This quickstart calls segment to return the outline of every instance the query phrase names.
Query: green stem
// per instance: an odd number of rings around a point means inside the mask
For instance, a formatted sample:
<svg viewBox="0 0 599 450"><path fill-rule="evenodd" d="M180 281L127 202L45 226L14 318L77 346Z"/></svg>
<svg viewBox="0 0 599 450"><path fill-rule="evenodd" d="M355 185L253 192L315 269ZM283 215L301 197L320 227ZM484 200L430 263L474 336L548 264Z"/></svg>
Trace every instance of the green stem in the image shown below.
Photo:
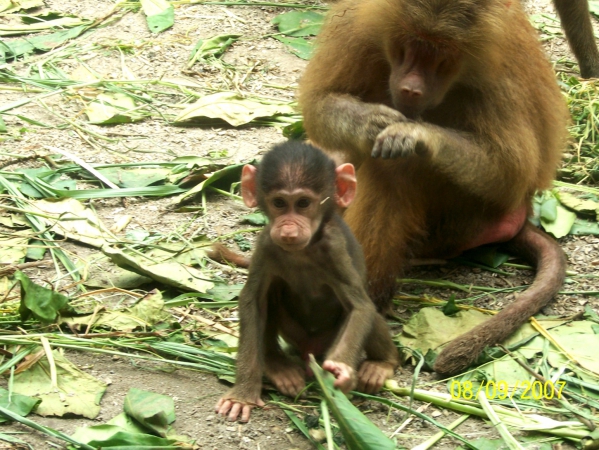
<svg viewBox="0 0 599 450"><path fill-rule="evenodd" d="M0 407L0 415L18 422L43 433L51 437L57 438L79 447L85 450L97 450L96 448L80 442L61 432L48 427L45 427L34 422L1 406Z"/></svg>
<svg viewBox="0 0 599 450"><path fill-rule="evenodd" d="M473 450L478 450L478 448L472 444L462 436L454 432L428 416L419 412L419 411L411 409L399 403L380 397L362 393L356 391L352 391L352 395L364 398L369 400L378 402L397 409L408 412L432 424L449 435L465 444L469 448Z"/></svg>
<svg viewBox="0 0 599 450"><path fill-rule="evenodd" d="M233 199L237 200L241 200L243 198L242 197L212 186L207 186L207 188L221 194Z"/></svg>

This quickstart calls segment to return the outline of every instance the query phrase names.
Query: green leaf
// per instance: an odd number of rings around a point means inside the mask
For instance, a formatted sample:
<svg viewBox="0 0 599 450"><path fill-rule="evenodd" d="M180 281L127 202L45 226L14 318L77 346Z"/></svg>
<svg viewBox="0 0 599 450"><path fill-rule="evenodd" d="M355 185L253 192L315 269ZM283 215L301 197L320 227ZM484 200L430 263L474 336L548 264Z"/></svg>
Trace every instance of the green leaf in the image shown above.
<svg viewBox="0 0 599 450"><path fill-rule="evenodd" d="M97 169L100 173L113 183L122 188L136 188L149 186L165 180L171 173L171 168L151 167L130 168L112 167L111 168Z"/></svg>
<svg viewBox="0 0 599 450"><path fill-rule="evenodd" d="M240 221L243 223L248 223L257 226L263 226L267 224L268 223L268 219L266 215L264 213L260 212L257 212L249 214L240 217Z"/></svg>
<svg viewBox="0 0 599 450"><path fill-rule="evenodd" d="M90 123L99 124L113 124L130 123L141 120L147 115L139 112L133 98L123 93L101 93L92 101L86 106L85 111Z"/></svg>
<svg viewBox="0 0 599 450"><path fill-rule="evenodd" d="M124 404L124 411L147 429L157 435L164 437L166 436L170 425L175 419L174 400L170 397L135 388L131 388L126 396Z"/></svg>
<svg viewBox="0 0 599 450"><path fill-rule="evenodd" d="M54 189L68 190L73 191L77 189L75 180L71 179L61 179L62 175L58 171L45 168L27 169L19 169L14 172L24 175L15 180L15 184L23 194L33 198L45 198L52 197L43 186L41 186L37 183L44 183Z"/></svg>
<svg viewBox="0 0 599 450"><path fill-rule="evenodd" d="M191 67L197 60L205 60L210 57L219 57L235 42L242 36L238 34L228 34L226 35L218 35L205 40L200 39L192 51L190 57L187 67Z"/></svg>
<svg viewBox="0 0 599 450"><path fill-rule="evenodd" d="M174 440L162 438L148 434L132 432L125 430L118 426L105 424L79 428L73 433L72 437L80 442L87 444L94 447L109 450L113 448L123 450L152 450L157 449L165 450L169 449L178 450L182 448L176 445Z"/></svg>
<svg viewBox="0 0 599 450"><path fill-rule="evenodd" d="M44 7L44 0L20 0L16 1L6 0L0 0L0 12L4 12L5 14L17 12L39 7Z"/></svg>
<svg viewBox="0 0 599 450"><path fill-rule="evenodd" d="M15 375L13 387L14 391L20 394L34 396L43 400L36 409L36 413L43 416L62 416L68 414L79 415L93 420L100 412L100 401L106 389L106 384L79 369L64 357L60 351L56 350L52 352L57 374L57 385L52 384L50 364L45 356L28 369Z"/></svg>
<svg viewBox="0 0 599 450"><path fill-rule="evenodd" d="M21 34L34 33L54 29L61 29L91 24L92 21L75 17L77 16L60 17L51 13L47 15L46 14L47 20L37 20L32 17L43 19L44 15L32 16L24 16L22 19L23 24L11 25L6 25L0 24L0 36L7 36Z"/></svg>
<svg viewBox="0 0 599 450"><path fill-rule="evenodd" d="M507 261L509 259L509 255L499 250L499 246L494 245L492 246L482 246L469 250L461 256L493 268L497 268Z"/></svg>
<svg viewBox="0 0 599 450"><path fill-rule="evenodd" d="M442 311L444 315L449 316L453 315L462 310L456 305L455 300L455 296L456 295L452 294L444 306L443 305Z"/></svg>
<svg viewBox="0 0 599 450"><path fill-rule="evenodd" d="M0 388L0 406L9 409L9 410L22 416L27 416L41 401L41 399L19 394L14 392L10 392L4 388ZM0 417L0 424L9 420L4 417Z"/></svg>
<svg viewBox="0 0 599 450"><path fill-rule="evenodd" d="M270 22L278 26L279 32L289 36L313 36L318 34L325 20L325 15L312 11L293 11L278 15Z"/></svg>
<svg viewBox="0 0 599 450"><path fill-rule="evenodd" d="M182 193L188 191L186 189L171 185L151 186L137 188L107 189L81 189L77 190L61 189L56 188L42 180L37 178L31 178L27 181L37 189L46 191L50 194L45 197L53 196L51 197L81 199L108 198L136 196L165 196Z"/></svg>
<svg viewBox="0 0 599 450"><path fill-rule="evenodd" d="M202 97L196 102L187 107L175 120L175 122L183 122L192 119L221 119L233 126L238 126L249 123L258 118L269 118L276 115L287 114L291 115L297 111L288 103L259 99L244 98L234 92L221 92Z"/></svg>
<svg viewBox="0 0 599 450"><path fill-rule="evenodd" d="M599 235L599 223L593 221L576 218L570 230L569 234L574 235Z"/></svg>
<svg viewBox="0 0 599 450"><path fill-rule="evenodd" d="M207 292L213 296L213 301L218 302L230 301L239 297L239 295L244 285L242 284L229 285L225 284L217 284Z"/></svg>
<svg viewBox="0 0 599 450"><path fill-rule="evenodd" d="M439 354L431 349L429 349L424 356L424 364L423 368L432 372L433 371L434 363L438 355Z"/></svg>
<svg viewBox="0 0 599 450"><path fill-rule="evenodd" d="M119 427L124 431L131 433L147 434L148 430L142 425L133 418L124 412L119 414L108 421L107 420L107 424Z"/></svg>
<svg viewBox="0 0 599 450"><path fill-rule="evenodd" d="M244 164L235 164L214 172L207 178L183 194L173 199L172 204L178 204L192 198L199 193L203 191L206 187L223 180L239 181Z"/></svg>
<svg viewBox="0 0 599 450"><path fill-rule="evenodd" d="M56 321L59 312L68 309L72 309L68 306L69 298L59 293L41 286L34 283L21 271L16 271L13 277L21 283L21 300L19 309L19 313L23 322L33 315L37 319L46 323L51 323Z"/></svg>
<svg viewBox="0 0 599 450"><path fill-rule="evenodd" d="M86 330L89 325L91 330L101 329L125 332L130 332L137 329L147 330L150 325L149 323L129 313L121 311L104 311L96 313L78 316L63 319L60 324L66 324L74 330Z"/></svg>
<svg viewBox="0 0 599 450"><path fill-rule="evenodd" d="M556 191L556 195L559 200L561 204L573 210L582 213L591 214L595 215L598 209L599 211L599 202L594 201L589 199L581 199L572 194L568 192L560 191Z"/></svg>
<svg viewBox="0 0 599 450"><path fill-rule="evenodd" d="M34 214L29 214L25 216L28 224L37 234L40 239L44 239L46 245L49 249L52 255L53 259L58 259L64 266L67 271L73 279L78 281L80 278L79 270L65 252L60 248L47 228ZM0 174L0 188L5 190L10 194L11 200L15 202L20 209L33 212L30 206L26 202L24 197L18 189L6 178Z"/></svg>
<svg viewBox="0 0 599 450"><path fill-rule="evenodd" d="M305 135L305 130L303 124L303 120L300 120L284 127L282 131L283 131L283 136L289 139L295 139L300 140L304 139Z"/></svg>
<svg viewBox="0 0 599 450"><path fill-rule="evenodd" d="M152 281L151 278L143 276L117 266L113 268L108 272L102 269L95 271L93 271L85 281L84 285L88 287L105 288L112 288L117 287L122 289L129 290L137 288Z"/></svg>
<svg viewBox="0 0 599 450"><path fill-rule="evenodd" d="M0 235L0 261L4 264L21 263L27 254L30 236L32 235L31 230L22 230L8 234L4 234Z"/></svg>
<svg viewBox="0 0 599 450"><path fill-rule="evenodd" d="M199 270L180 263L176 261L156 261L148 260L148 258L135 252L129 252L105 245L102 249L103 253L111 258L114 263L121 267L151 278L161 283L188 291L193 291L205 293L209 289L215 285L210 281L206 280L207 276Z"/></svg>
<svg viewBox="0 0 599 450"><path fill-rule="evenodd" d="M159 14L147 17L147 23L149 28L151 32L155 33L159 33L166 30L174 25L174 10L173 6L171 6Z"/></svg>
<svg viewBox="0 0 599 450"><path fill-rule="evenodd" d="M69 40L78 36L88 28L87 24L72 28L41 36L28 37L24 39L13 40L9 42L4 41L0 41L0 62L5 62L9 59L13 59L27 54L36 50L44 52L51 50Z"/></svg>
<svg viewBox="0 0 599 450"><path fill-rule="evenodd" d="M239 234L234 236L234 240L237 244L239 249L244 252L251 250L251 244L248 239Z"/></svg>
<svg viewBox="0 0 599 450"><path fill-rule="evenodd" d="M160 322L170 319L172 316L164 310L164 301L160 290L154 289L140 299L131 307L129 309L132 316L140 318L150 325L154 325Z"/></svg>
<svg viewBox="0 0 599 450"><path fill-rule="evenodd" d="M311 58L313 50L313 43L304 39L300 37L294 37L272 36L281 42L286 46L289 51L302 59L307 60Z"/></svg>
<svg viewBox="0 0 599 450"><path fill-rule="evenodd" d="M29 245L30 245L27 249L26 258L30 260L38 261L43 259L45 255L47 250L45 247L44 241L34 239L30 241Z"/></svg>
<svg viewBox="0 0 599 450"><path fill-rule="evenodd" d="M0 440L10 443L15 444L22 444L24 449L25 448L30 448L26 442L18 438L13 436L10 434L0 433ZM20 448L19 446L15 446L14 448Z"/></svg>
<svg viewBox="0 0 599 450"><path fill-rule="evenodd" d="M593 310L591 306L588 304L586 305L585 306L584 315L583 317L594 322L599 323L599 314Z"/></svg>
<svg viewBox="0 0 599 450"><path fill-rule="evenodd" d="M557 199L552 195L547 198L545 198L541 204L540 215L542 221L551 222L555 221L557 217L557 207L559 203Z"/></svg>
<svg viewBox="0 0 599 450"><path fill-rule="evenodd" d="M323 370L311 356L310 366L324 395L325 400L339 426L344 438L346 446L350 450L383 450L387 449L392 450L396 448L395 443L390 439L353 405L343 392L333 387L335 379L332 374Z"/></svg>
<svg viewBox="0 0 599 450"><path fill-rule="evenodd" d="M147 23L151 32L155 33L159 33L173 26L174 24L174 8L170 3L164 0L141 0L142 8L147 17Z"/></svg>
<svg viewBox="0 0 599 450"><path fill-rule="evenodd" d="M143 11L146 16L151 16L159 14L167 9L171 6L169 2L165 0L140 0Z"/></svg>
<svg viewBox="0 0 599 450"><path fill-rule="evenodd" d="M189 266L202 266L202 260L206 257L206 249L210 242L205 236L200 235L189 241L171 242L163 242L164 237L158 233L152 233L145 239L145 243L149 246L145 253L146 257L156 262L169 262L174 261ZM158 241L162 241L159 246L152 245Z"/></svg>
<svg viewBox="0 0 599 450"><path fill-rule="evenodd" d="M426 307L421 309L418 313L414 314L404 326L401 335L398 340L401 345L409 349L413 349L425 354L430 350L437 351L444 345L465 332L484 322L491 317L475 310L462 311L450 317L446 316L439 309L431 307Z"/></svg>
<svg viewBox="0 0 599 450"><path fill-rule="evenodd" d="M129 332L139 328L144 330L170 318L170 314L165 310L162 295L159 291L153 290L143 297L133 306L123 311L107 310L99 311L95 311L91 314L83 315L79 315L71 318L63 319L61 323L65 323L73 329L85 329L89 326L96 328L103 328L112 330Z"/></svg>
<svg viewBox="0 0 599 450"><path fill-rule="evenodd" d="M556 212L554 221L547 220L541 213L541 224L545 230L556 238L560 238L567 235L571 230L576 218L576 214L568 210L559 204L557 204L555 210Z"/></svg>
<svg viewBox="0 0 599 450"><path fill-rule="evenodd" d="M46 24L51 21L64 17L74 18L78 16L65 14L55 11L41 12L43 13L31 14L21 16L21 21L26 24ZM65 25L59 25L56 27L61 27Z"/></svg>
<svg viewBox="0 0 599 450"><path fill-rule="evenodd" d="M98 248L105 244L107 240L115 240L114 236L102 222L93 209L87 207L81 202L75 199L69 198L55 201L45 200L38 200L31 202L31 206L44 213L49 217L40 217L40 221L44 222L55 231L58 235L66 237Z"/></svg>
<svg viewBox="0 0 599 450"><path fill-rule="evenodd" d="M573 356L580 366L596 374L599 374L599 360L596 356L596 349L599 348L599 335L594 332L593 328L595 324L593 321L576 321L553 329L549 332L555 339L569 354ZM568 358L559 351L552 347L548 351L548 360L553 367L560 367L566 363ZM537 340L545 339L541 337L537 337L526 347L543 349L542 344L535 345Z"/></svg>

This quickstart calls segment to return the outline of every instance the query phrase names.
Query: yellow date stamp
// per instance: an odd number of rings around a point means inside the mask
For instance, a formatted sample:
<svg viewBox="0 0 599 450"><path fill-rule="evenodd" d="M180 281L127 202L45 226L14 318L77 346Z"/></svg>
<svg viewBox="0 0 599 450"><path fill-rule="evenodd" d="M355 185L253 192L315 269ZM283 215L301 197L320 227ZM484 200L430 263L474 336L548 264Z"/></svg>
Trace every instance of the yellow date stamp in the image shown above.
<svg viewBox="0 0 599 450"><path fill-rule="evenodd" d="M561 381L553 382L549 380L544 382L538 380L532 381L517 381L514 385L510 386L506 381L486 381L475 384L470 381L463 381L453 380L450 385L451 399L478 400L480 393L483 392L488 399L497 399L502 400L510 398L518 398L523 400L562 399L562 391L566 384L566 381Z"/></svg>

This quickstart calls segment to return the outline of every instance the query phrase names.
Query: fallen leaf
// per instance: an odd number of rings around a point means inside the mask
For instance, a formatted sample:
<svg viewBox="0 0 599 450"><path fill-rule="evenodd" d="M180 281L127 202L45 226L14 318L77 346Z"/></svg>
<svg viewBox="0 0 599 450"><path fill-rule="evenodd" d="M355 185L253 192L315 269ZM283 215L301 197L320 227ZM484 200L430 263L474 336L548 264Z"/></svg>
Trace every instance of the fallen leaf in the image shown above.
<svg viewBox="0 0 599 450"><path fill-rule="evenodd" d="M32 206L36 207L41 211L55 218L54 219L39 217L39 219L45 222L53 231L62 236L96 247L100 247L105 244L107 239L111 241L117 240L104 225L92 209L88 208L81 202L72 198L66 198L57 201L45 200L37 200L32 202Z"/></svg>
<svg viewBox="0 0 599 450"><path fill-rule="evenodd" d="M80 315L73 317L64 318L61 323L64 323L77 330L85 331L88 327L95 328L102 328L111 330L129 332L139 328L144 330L158 323L168 320L171 316L165 309L162 294L158 291L154 290L138 300L136 304L129 308L121 311L100 310L90 314Z"/></svg>
<svg viewBox="0 0 599 450"><path fill-rule="evenodd" d="M21 299L19 309L19 313L22 321L26 320L32 316L41 321L47 323L51 323L55 322L58 316L59 312L65 310L70 311L72 308L68 305L69 298L58 292L39 285L31 281L27 275L20 271L16 271L13 277L21 283Z"/></svg>
<svg viewBox="0 0 599 450"><path fill-rule="evenodd" d="M60 31L45 35L39 36L28 37L24 39L17 39L9 41L2 41L0 47L0 62L6 62L6 60L13 59L31 53L35 50L46 52L65 43L65 42L78 36L88 28L87 24L69 29Z"/></svg>
<svg viewBox="0 0 599 450"><path fill-rule="evenodd" d="M547 232L551 234L556 238L560 238L569 234L576 218L576 214L570 211L558 203L556 206L556 213L555 220L552 221L548 220L541 214L541 224L545 230Z"/></svg>
<svg viewBox="0 0 599 450"><path fill-rule="evenodd" d="M302 59L307 60L311 58L314 46L312 42L300 37L294 37L274 36L274 38L278 40L284 44L290 52Z"/></svg>
<svg viewBox="0 0 599 450"><path fill-rule="evenodd" d="M226 35L220 35L207 39L200 39L192 51L190 57L187 67L191 67L197 60L205 60L209 57L219 57L242 35L236 34L228 34Z"/></svg>
<svg viewBox="0 0 599 450"><path fill-rule="evenodd" d="M325 19L325 15L312 11L293 11L281 14L276 17L270 22L278 26L279 32L289 36L314 36L319 33Z"/></svg>
<svg viewBox="0 0 599 450"><path fill-rule="evenodd" d="M596 334L593 327L597 324L591 321L583 320L585 321L575 321L550 330L550 333L563 348L572 355L581 366L599 376L599 360L597 357L597 348L599 348L599 334ZM567 362L567 358L560 352L551 347L548 359L553 367L560 367Z"/></svg>
<svg viewBox="0 0 599 450"><path fill-rule="evenodd" d="M20 230L22 231L17 231L10 234L6 234L0 235L0 263L7 264L22 262L26 255L27 254L29 241L32 233L31 230Z"/></svg>
<svg viewBox="0 0 599 450"><path fill-rule="evenodd" d="M152 33L159 33L173 26L174 24L174 8L170 3L165 0L141 0L142 8L146 16L148 27Z"/></svg>
<svg viewBox="0 0 599 450"><path fill-rule="evenodd" d="M196 118L200 118L221 119L233 126L239 126L250 122L258 118L270 117L281 114L295 114L296 110L288 103L272 101L267 102L263 100L257 99L245 98L233 92L222 92L209 95L203 97L185 109L175 120L175 122L182 122Z"/></svg>
<svg viewBox="0 0 599 450"><path fill-rule="evenodd" d="M21 416L26 416L40 403L40 399L18 394L14 392L10 392L4 388L0 388L0 405ZM0 424L9 421L4 417L0 417Z"/></svg>
<svg viewBox="0 0 599 450"><path fill-rule="evenodd" d="M90 123L99 124L111 124L130 123L141 120L147 116L138 110L134 99L126 94L118 93L101 93L87 105L84 111L88 117Z"/></svg>
<svg viewBox="0 0 599 450"><path fill-rule="evenodd" d="M484 322L491 317L475 310L462 311L451 317L445 316L441 310L431 307L427 307L421 309L418 313L411 317L407 324L404 325L402 333L398 340L401 345L411 349L419 350L422 354L426 354L429 350L438 351L441 347L468 330Z"/></svg>
<svg viewBox="0 0 599 450"><path fill-rule="evenodd" d="M52 386L49 362L45 356L27 370L14 376L13 391L19 394L40 398L41 402L35 412L42 416L63 416L68 413L94 419L100 412L100 401L106 389L105 383L80 370L63 356L60 351L54 349L52 353L55 362L57 374L57 386Z"/></svg>
<svg viewBox="0 0 599 450"><path fill-rule="evenodd" d="M104 246L101 251L111 258L113 262L121 267L131 270L139 274L147 276L163 284L176 287L188 291L205 292L214 286L213 282L207 280L205 275L200 271L192 267L186 266L175 261L154 263L141 256L132 254L128 254L121 250L110 246Z"/></svg>
<svg viewBox="0 0 599 450"><path fill-rule="evenodd" d="M174 401L171 397L135 388L131 388L125 397L124 406L124 411L147 429L160 436L166 437L170 425L175 419Z"/></svg>
<svg viewBox="0 0 599 450"><path fill-rule="evenodd" d="M578 212L595 214L599 208L599 202L594 201L589 199L581 199L572 194L568 192L560 191L556 191L556 195L560 202L563 205Z"/></svg>

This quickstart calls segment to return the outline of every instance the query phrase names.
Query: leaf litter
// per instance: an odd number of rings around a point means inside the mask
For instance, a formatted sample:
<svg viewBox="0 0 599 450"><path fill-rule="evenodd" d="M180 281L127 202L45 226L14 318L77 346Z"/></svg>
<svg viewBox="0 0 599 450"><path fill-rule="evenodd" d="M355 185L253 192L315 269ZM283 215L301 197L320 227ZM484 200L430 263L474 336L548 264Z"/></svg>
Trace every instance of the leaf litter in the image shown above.
<svg viewBox="0 0 599 450"><path fill-rule="evenodd" d="M95 380L95 389L78 384L95 379L69 362L65 353L79 360L104 354L117 365L130 360L132 380L146 363L146 369L179 367L217 374L222 380L233 381L237 331L236 300L245 271L208 261L203 248L216 239L246 248L257 229L242 229L243 215L254 225L264 225L263 217L241 211L236 199L239 168L288 132L301 136L301 117L294 102L295 83L305 63L290 53L308 59L323 14L299 3L284 9L267 3L218 5L153 1L110 3L104 10L96 4L58 5L37 15L40 2L4 2L2 6L20 31L0 44L0 87L11 99L0 107L2 142L0 178L2 221L0 287L3 300L2 372L8 377L8 403L0 403L0 413L48 436L88 448L115 445L191 445L198 435L177 436L169 431L174 419L171 399L183 394L172 390L163 403L153 392L129 391L122 412L92 432L78 431L70 436L24 417L33 407L38 415L88 414L103 414L102 386L113 387L111 380ZM413 381L405 378L409 368L394 377L407 388L391 383L381 397L355 394L356 408L324 384L304 399L272 401L291 419L289 431L272 431L272 438L293 441L296 448L377 448L381 445L454 448L455 438L469 448L499 448L504 441L512 448L569 439L586 445L598 439L588 426L596 422L598 371L594 357L584 351L596 348L596 270L591 249L597 249L599 191L595 186L596 153L593 93L597 83L561 74L574 116L573 143L554 189L536 196L534 220L563 241L574 267L555 307L555 317L525 326L504 349L490 349L480 368L446 382L434 380L421 370L450 336L446 333L437 341L429 341L434 329L464 331L468 323L455 324L454 314L486 318L475 309L498 308L526 286L518 271L529 270L499 252L463 256L458 263L406 279L397 300L397 320L390 322L395 333L410 315L414 321L430 310L434 318L411 327L408 321L398 342L415 364ZM524 400L521 390L508 402L487 390L475 401L451 397L451 384L471 382L473 387L538 380L531 371L547 382L567 381L562 404L545 398ZM200 403L196 421L205 421L222 448L251 447L265 438L250 423L232 439L226 424L212 425L211 406L225 387L203 377L201 382L217 392ZM132 409L133 399L146 396L156 405L159 428L151 427ZM492 420L501 433L474 439L480 427L471 416ZM457 413L440 422L436 413L422 414L420 400ZM13 408L10 398L19 399L25 383L30 407ZM251 420L270 428L269 409ZM37 20L21 22L19 6ZM361 433L368 428L379 437L367 442ZM571 315L586 305L584 321ZM413 425L424 423L437 427L425 432ZM578 309L563 307L567 299L576 300ZM536 430L543 434L524 435L517 430Z"/></svg>

